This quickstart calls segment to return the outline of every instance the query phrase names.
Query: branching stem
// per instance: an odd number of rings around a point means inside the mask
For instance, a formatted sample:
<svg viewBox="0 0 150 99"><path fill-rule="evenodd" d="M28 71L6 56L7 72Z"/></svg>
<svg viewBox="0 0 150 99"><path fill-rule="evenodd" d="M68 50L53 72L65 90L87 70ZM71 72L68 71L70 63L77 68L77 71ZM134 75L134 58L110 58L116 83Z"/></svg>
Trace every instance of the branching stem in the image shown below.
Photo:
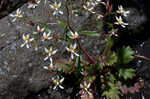
<svg viewBox="0 0 150 99"><path fill-rule="evenodd" d="M82 47L80 42L79 39L76 39L76 41L80 50L82 51L86 58L88 58L88 59L92 65L93 64L97 62L96 61L93 57L89 55L87 51ZM69 13L68 2L66 2L67 16L67 23L70 30L74 33L75 33L74 29L71 27L70 22Z"/></svg>

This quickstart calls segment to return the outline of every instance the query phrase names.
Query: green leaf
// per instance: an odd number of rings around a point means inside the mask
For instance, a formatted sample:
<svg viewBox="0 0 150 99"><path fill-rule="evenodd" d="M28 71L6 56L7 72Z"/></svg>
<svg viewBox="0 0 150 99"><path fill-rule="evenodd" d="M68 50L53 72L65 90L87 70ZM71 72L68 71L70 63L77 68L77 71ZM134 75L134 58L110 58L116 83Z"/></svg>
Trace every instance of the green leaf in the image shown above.
<svg viewBox="0 0 150 99"><path fill-rule="evenodd" d="M118 51L118 57L119 55L118 60L118 62L121 64L126 64L133 60L134 58L133 54L134 56L134 51L128 46L129 47L124 47Z"/></svg>
<svg viewBox="0 0 150 99"><path fill-rule="evenodd" d="M112 74L110 74L109 79L109 80L114 83L116 80L115 76Z"/></svg>
<svg viewBox="0 0 150 99"><path fill-rule="evenodd" d="M101 63L97 65L97 68L98 70L102 70L104 68L105 64L103 63Z"/></svg>
<svg viewBox="0 0 150 99"><path fill-rule="evenodd" d="M71 73L73 70L73 66L74 66L72 62L72 61L65 59L58 59L60 60L56 60L56 70L62 72L67 73Z"/></svg>
<svg viewBox="0 0 150 99"><path fill-rule="evenodd" d="M81 63L80 56L76 57L75 65L76 67L76 72L78 76L80 73Z"/></svg>
<svg viewBox="0 0 150 99"><path fill-rule="evenodd" d="M57 23L62 26L65 27L68 25L63 22L59 20L57 20Z"/></svg>
<svg viewBox="0 0 150 99"><path fill-rule="evenodd" d="M113 24L109 22L107 22L107 24L109 27L113 27Z"/></svg>
<svg viewBox="0 0 150 99"><path fill-rule="evenodd" d="M103 26L103 22L101 21L99 21L97 25L97 28L101 30Z"/></svg>
<svg viewBox="0 0 150 99"><path fill-rule="evenodd" d="M113 83L109 83L110 89L106 91L105 90L102 94L102 96L106 96L107 98L108 99L120 99L119 95L120 95L119 87L118 89Z"/></svg>
<svg viewBox="0 0 150 99"><path fill-rule="evenodd" d="M131 69L120 69L119 72L119 77L122 77L126 80L130 78L131 80L135 75L135 69L129 68Z"/></svg>
<svg viewBox="0 0 150 99"><path fill-rule="evenodd" d="M49 28L45 28L45 32L50 33L48 32L52 33L52 32Z"/></svg>
<svg viewBox="0 0 150 99"><path fill-rule="evenodd" d="M106 41L106 46L104 50L105 55L106 54L110 54L111 48L112 47L114 43L112 39L113 38L108 37L104 40Z"/></svg>
<svg viewBox="0 0 150 99"><path fill-rule="evenodd" d="M117 62L117 54L114 52L113 51L110 55L109 53L108 60L106 63L106 65L110 66Z"/></svg>
<svg viewBox="0 0 150 99"><path fill-rule="evenodd" d="M89 36L100 36L100 33L99 33L95 31L78 31L79 34L81 34Z"/></svg>

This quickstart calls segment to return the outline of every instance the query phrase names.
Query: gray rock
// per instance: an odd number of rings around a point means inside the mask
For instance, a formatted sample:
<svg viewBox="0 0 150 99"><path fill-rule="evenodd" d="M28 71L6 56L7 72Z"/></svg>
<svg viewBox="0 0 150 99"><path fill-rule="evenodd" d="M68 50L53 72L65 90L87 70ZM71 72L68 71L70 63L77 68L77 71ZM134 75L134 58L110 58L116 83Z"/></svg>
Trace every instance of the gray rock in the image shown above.
<svg viewBox="0 0 150 99"><path fill-rule="evenodd" d="M0 20L0 99L24 99L24 97L37 92L44 88L47 88L49 84L49 79L56 74L43 69L43 66L48 65L48 63L43 61L44 57L43 52L43 44L40 50L36 52L32 49L22 48L20 46L23 42L22 38L22 34L27 33L31 33L35 30L37 25L41 22L56 23L57 21L57 17L53 16L51 16L41 17L45 14L41 14L42 8L41 6L38 6L34 11L27 9L27 5L25 5L20 9L25 12L28 17L29 15L28 21L32 20L35 24L35 26L32 26L24 22L17 24L16 22L12 23L11 20L13 19L9 16L8 16ZM98 37L93 37L88 39L84 39L84 36L81 36L82 43L86 45L82 46L85 47L90 53L94 53L90 55L100 54L104 47L104 43L102 39ZM86 23L91 21L85 15L77 17L73 16L71 18L71 25L75 24L73 29L77 30L81 29L85 22L86 20ZM61 57L66 56L65 45L67 45L63 42L58 42L57 46L55 47L59 50L58 52L62 54L56 54L56 59ZM65 30L60 26L50 24L47 26L53 30L51 31L53 31L59 35L60 35L64 32L61 32ZM66 14L66 12L64 12L64 16L59 16L59 18L65 22ZM88 48L91 46L96 49L94 49ZM46 10L47 12L48 10L48 6ZM97 49L101 51L96 51ZM98 46L98 49L97 47L93 46Z"/></svg>

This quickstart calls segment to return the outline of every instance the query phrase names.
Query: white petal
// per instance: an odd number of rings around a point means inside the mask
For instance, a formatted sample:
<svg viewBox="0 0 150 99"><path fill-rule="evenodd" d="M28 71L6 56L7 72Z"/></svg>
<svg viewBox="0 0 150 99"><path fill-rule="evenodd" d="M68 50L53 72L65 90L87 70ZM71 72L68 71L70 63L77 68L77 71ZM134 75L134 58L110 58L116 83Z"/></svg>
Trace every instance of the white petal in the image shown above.
<svg viewBox="0 0 150 99"><path fill-rule="evenodd" d="M51 65L53 62L53 61L51 57L50 58Z"/></svg>
<svg viewBox="0 0 150 99"><path fill-rule="evenodd" d="M48 56L44 58L44 61L46 61L49 57Z"/></svg>
<svg viewBox="0 0 150 99"><path fill-rule="evenodd" d="M64 89L64 87L60 85L58 86L62 89Z"/></svg>
<svg viewBox="0 0 150 99"><path fill-rule="evenodd" d="M47 70L48 70L48 67L46 66L42 67Z"/></svg>
<svg viewBox="0 0 150 99"><path fill-rule="evenodd" d="M26 44L26 47L29 48L30 48L29 44Z"/></svg>
<svg viewBox="0 0 150 99"><path fill-rule="evenodd" d="M77 46L76 42L73 47L75 50Z"/></svg>
<svg viewBox="0 0 150 99"><path fill-rule="evenodd" d="M51 33L50 32L46 35L49 36L50 36Z"/></svg>
<svg viewBox="0 0 150 99"><path fill-rule="evenodd" d="M43 35L44 38L46 36L46 32L44 32Z"/></svg>
<svg viewBox="0 0 150 99"><path fill-rule="evenodd" d="M55 90L57 86L56 84L53 88Z"/></svg>
<svg viewBox="0 0 150 99"><path fill-rule="evenodd" d="M15 18L11 21L14 22L15 22L17 18Z"/></svg>
<svg viewBox="0 0 150 99"><path fill-rule="evenodd" d="M91 84L92 83L88 83L87 87L89 88Z"/></svg>
<svg viewBox="0 0 150 99"><path fill-rule="evenodd" d="M119 18L116 16L117 17L115 17L118 22Z"/></svg>
<svg viewBox="0 0 150 99"><path fill-rule="evenodd" d="M120 25L124 28L125 28L125 25Z"/></svg>
<svg viewBox="0 0 150 99"><path fill-rule="evenodd" d="M64 80L64 76L60 81L61 84Z"/></svg>
<svg viewBox="0 0 150 99"><path fill-rule="evenodd" d="M71 59L74 59L74 56L72 52L71 55Z"/></svg>
<svg viewBox="0 0 150 99"><path fill-rule="evenodd" d="M113 23L119 25L119 23L117 22L115 22Z"/></svg>
<svg viewBox="0 0 150 99"><path fill-rule="evenodd" d="M23 46L27 43L23 43L23 45L22 43L20 47L25 47Z"/></svg>
<svg viewBox="0 0 150 99"><path fill-rule="evenodd" d="M29 38L31 36L28 34L27 33L26 38Z"/></svg>
<svg viewBox="0 0 150 99"><path fill-rule="evenodd" d="M84 85L80 84L80 88L83 88L83 86Z"/></svg>
<svg viewBox="0 0 150 99"><path fill-rule="evenodd" d="M61 2L57 5L60 7L61 7Z"/></svg>
<svg viewBox="0 0 150 99"><path fill-rule="evenodd" d="M128 25L128 23L123 23L123 25Z"/></svg>
<svg viewBox="0 0 150 99"><path fill-rule="evenodd" d="M40 26L38 24L37 29L38 30L40 30Z"/></svg>
<svg viewBox="0 0 150 99"><path fill-rule="evenodd" d="M78 56L80 55L74 52L75 55Z"/></svg>
<svg viewBox="0 0 150 99"><path fill-rule="evenodd" d="M15 15L11 14L8 16L15 17Z"/></svg>
<svg viewBox="0 0 150 99"><path fill-rule="evenodd" d="M35 39L33 38L31 38L30 41L31 42Z"/></svg>
<svg viewBox="0 0 150 99"><path fill-rule="evenodd" d="M57 50L54 50L52 54L56 54Z"/></svg>
<svg viewBox="0 0 150 99"><path fill-rule="evenodd" d="M58 12L61 14L63 14L63 12L61 11Z"/></svg>
<svg viewBox="0 0 150 99"><path fill-rule="evenodd" d="M55 12L54 10L53 15L56 15L56 11Z"/></svg>
<svg viewBox="0 0 150 99"><path fill-rule="evenodd" d="M47 48L44 48L45 52L48 53L49 52Z"/></svg>
<svg viewBox="0 0 150 99"><path fill-rule="evenodd" d="M66 50L69 51L69 49L70 48L66 47Z"/></svg>
<svg viewBox="0 0 150 99"><path fill-rule="evenodd" d="M42 27L41 32L43 32L45 28L43 28Z"/></svg>

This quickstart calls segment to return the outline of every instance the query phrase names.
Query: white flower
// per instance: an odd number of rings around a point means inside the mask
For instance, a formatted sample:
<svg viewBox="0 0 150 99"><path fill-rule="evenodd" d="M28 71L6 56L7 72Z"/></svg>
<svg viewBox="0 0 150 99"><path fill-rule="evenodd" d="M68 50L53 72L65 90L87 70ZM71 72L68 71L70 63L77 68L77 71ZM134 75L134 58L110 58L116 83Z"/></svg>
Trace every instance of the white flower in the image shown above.
<svg viewBox="0 0 150 99"><path fill-rule="evenodd" d="M96 13L92 10L94 10L94 6L96 5L91 2L86 2L86 5L83 5L83 8L88 11L92 13Z"/></svg>
<svg viewBox="0 0 150 99"><path fill-rule="evenodd" d="M38 5L34 3L30 2L29 1L28 6L27 8L32 9L36 8Z"/></svg>
<svg viewBox="0 0 150 99"><path fill-rule="evenodd" d="M45 28L40 28L39 24L37 27L37 31L35 32L32 33L34 34L38 34L44 31Z"/></svg>
<svg viewBox="0 0 150 99"><path fill-rule="evenodd" d="M41 41L48 40L52 39L52 37L50 37L51 32L48 33L44 32L43 35L43 40Z"/></svg>
<svg viewBox="0 0 150 99"><path fill-rule="evenodd" d="M67 46L66 48L68 52L71 52L71 59L75 58L74 57L74 55L78 56L80 55L75 52L75 51L77 47L77 46L76 42L73 46L72 43L69 48Z"/></svg>
<svg viewBox="0 0 150 99"><path fill-rule="evenodd" d="M84 80L83 84L80 84L80 88L84 90L90 95L91 95L91 92L89 91L91 84L92 83L88 83L85 81Z"/></svg>
<svg viewBox="0 0 150 99"><path fill-rule="evenodd" d="M113 35L117 37L119 35L115 33L119 30L117 29L112 28L111 31L107 32L110 34L111 37Z"/></svg>
<svg viewBox="0 0 150 99"><path fill-rule="evenodd" d="M75 39L79 37L79 35L76 31L74 34L71 30L70 32L71 36L70 37L71 39Z"/></svg>
<svg viewBox="0 0 150 99"><path fill-rule="evenodd" d="M50 3L50 6L53 12L53 15L63 14L64 13L60 10L61 4L61 2L57 3L56 1L52 6Z"/></svg>
<svg viewBox="0 0 150 99"><path fill-rule="evenodd" d="M22 18L23 16L23 14L21 10L19 9L17 9L16 14L12 15L14 14L10 14L10 16L14 18L12 21L12 22L16 21L17 18Z"/></svg>
<svg viewBox="0 0 150 99"><path fill-rule="evenodd" d="M62 89L63 89L65 88L61 85L64 80L64 77L60 79L60 77L58 75L56 79L52 78L53 82L55 85L53 88L54 90L58 87Z"/></svg>
<svg viewBox="0 0 150 99"><path fill-rule="evenodd" d="M116 15L116 20L118 21L113 24L121 25L124 29L127 24L128 26L128 23L124 23L121 16L118 18Z"/></svg>
<svg viewBox="0 0 150 99"><path fill-rule="evenodd" d="M34 40L34 38L30 38L30 35L29 34L25 35L23 33L23 37L22 37L24 41L24 43L20 46L22 47L26 45L27 48L30 48L30 44L28 44Z"/></svg>
<svg viewBox="0 0 150 99"><path fill-rule="evenodd" d="M51 64L52 62L52 55L55 55L57 51L58 50L53 50L51 46L49 49L45 48L45 52L48 54L47 57L44 58L45 62L49 57L50 59Z"/></svg>
<svg viewBox="0 0 150 99"><path fill-rule="evenodd" d="M118 5L118 10L116 12L126 17L127 17L127 16L130 12L129 11L125 11L123 7L122 6L121 4L119 7Z"/></svg>
<svg viewBox="0 0 150 99"><path fill-rule="evenodd" d="M105 3L100 0L89 0L87 3L86 1L86 5L83 5L83 8L88 11L92 13L97 13L93 11L95 6L99 4L100 3L105 5Z"/></svg>

